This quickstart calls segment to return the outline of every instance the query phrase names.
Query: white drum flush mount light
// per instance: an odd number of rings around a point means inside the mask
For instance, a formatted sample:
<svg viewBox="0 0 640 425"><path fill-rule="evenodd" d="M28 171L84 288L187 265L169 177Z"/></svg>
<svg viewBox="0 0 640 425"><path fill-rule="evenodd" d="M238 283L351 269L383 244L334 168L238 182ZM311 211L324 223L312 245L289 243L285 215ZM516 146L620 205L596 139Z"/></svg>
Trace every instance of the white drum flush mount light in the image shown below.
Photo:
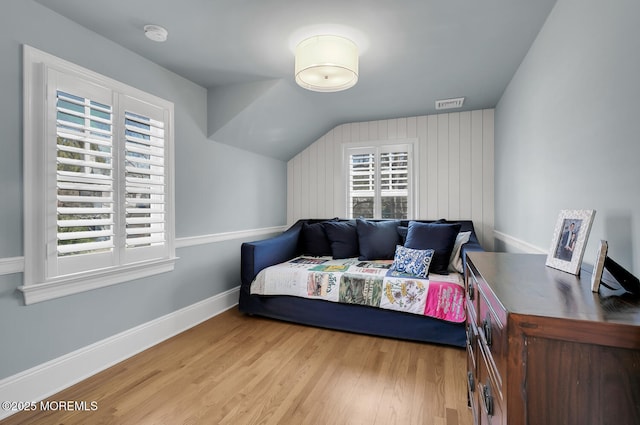
<svg viewBox="0 0 640 425"><path fill-rule="evenodd" d="M334 92L348 89L356 84L358 80L358 48L355 43L346 38L332 35L319 35L305 39L298 44L295 51L295 79L297 84L306 89L319 92Z"/></svg>

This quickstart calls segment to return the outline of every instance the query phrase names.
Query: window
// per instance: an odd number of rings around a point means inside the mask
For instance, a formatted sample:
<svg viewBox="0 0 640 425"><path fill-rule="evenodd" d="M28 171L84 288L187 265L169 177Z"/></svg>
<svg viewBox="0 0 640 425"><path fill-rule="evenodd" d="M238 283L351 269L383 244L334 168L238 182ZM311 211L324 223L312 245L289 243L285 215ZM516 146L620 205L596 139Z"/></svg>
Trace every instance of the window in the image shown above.
<svg viewBox="0 0 640 425"><path fill-rule="evenodd" d="M21 288L25 295L25 302L30 303L125 281L171 270L175 259L173 240L173 104L29 47L24 46L25 256L25 283Z"/></svg>
<svg viewBox="0 0 640 425"><path fill-rule="evenodd" d="M351 218L363 217L368 218L399 219L406 219L412 217L412 144L407 144L354 147L346 147L347 171L348 178L347 187L347 216Z"/></svg>

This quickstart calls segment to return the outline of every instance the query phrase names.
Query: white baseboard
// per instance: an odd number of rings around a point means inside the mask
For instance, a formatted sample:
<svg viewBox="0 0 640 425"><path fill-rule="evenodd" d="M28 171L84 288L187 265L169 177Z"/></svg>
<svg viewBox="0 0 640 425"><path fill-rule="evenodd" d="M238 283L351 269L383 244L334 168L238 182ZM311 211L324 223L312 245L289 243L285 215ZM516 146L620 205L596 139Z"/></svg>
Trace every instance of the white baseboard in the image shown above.
<svg viewBox="0 0 640 425"><path fill-rule="evenodd" d="M519 252L525 253L538 254L547 254L547 250L543 249L539 247L514 237L498 231L494 229L494 237L499 240L505 243L509 247Z"/></svg>
<svg viewBox="0 0 640 425"><path fill-rule="evenodd" d="M0 401L21 402L38 402L95 374L229 309L238 304L239 286L232 289L154 320L100 341L7 378L0 380ZM17 412L0 410L0 420Z"/></svg>

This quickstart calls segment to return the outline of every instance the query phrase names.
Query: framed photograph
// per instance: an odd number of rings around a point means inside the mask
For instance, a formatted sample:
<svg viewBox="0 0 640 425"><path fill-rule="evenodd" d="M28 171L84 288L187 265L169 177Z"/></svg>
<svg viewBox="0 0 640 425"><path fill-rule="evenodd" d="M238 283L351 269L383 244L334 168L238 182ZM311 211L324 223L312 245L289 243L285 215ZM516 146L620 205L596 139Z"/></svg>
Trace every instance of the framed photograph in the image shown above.
<svg viewBox="0 0 640 425"><path fill-rule="evenodd" d="M599 292L599 287L603 272L605 260L606 260L608 248L608 244L606 240L601 240L600 243L594 264L591 282L591 286L592 292Z"/></svg>
<svg viewBox="0 0 640 425"><path fill-rule="evenodd" d="M551 247L547 256L546 265L575 275L579 275L582 261L586 244L593 220L595 214L595 210L561 210L555 227Z"/></svg>

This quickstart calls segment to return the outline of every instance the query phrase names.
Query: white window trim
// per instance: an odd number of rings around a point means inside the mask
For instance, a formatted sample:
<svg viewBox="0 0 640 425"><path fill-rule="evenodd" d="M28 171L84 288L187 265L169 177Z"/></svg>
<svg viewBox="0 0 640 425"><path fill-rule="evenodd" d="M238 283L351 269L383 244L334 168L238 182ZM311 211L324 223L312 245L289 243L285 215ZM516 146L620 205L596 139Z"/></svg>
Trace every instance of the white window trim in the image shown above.
<svg viewBox="0 0 640 425"><path fill-rule="evenodd" d="M25 304L43 301L145 277L173 270L175 261L174 186L174 132L173 125L174 107L172 103L129 86L24 44L23 49L23 110L24 166L24 284L18 288L23 292ZM46 68L53 69L110 87L114 90L161 107L168 112L169 118L166 123L166 153L168 166L166 170L167 193L166 226L167 253L162 257L125 265L116 265L97 270L47 278L47 244L46 189L47 185L45 149L41 149L47 134L47 126L45 122L47 103L45 98L47 89Z"/></svg>
<svg viewBox="0 0 640 425"><path fill-rule="evenodd" d="M350 151L362 149L363 150L371 148L385 149L392 148L396 146L409 146L409 158L410 158L408 170L409 178L409 191L408 220L414 219L417 215L418 208L419 180L418 174L419 166L419 142L417 138L409 138L407 139L381 140L373 141L353 142L343 144L342 156L343 172L343 194L345 213L345 217L349 217L349 174L350 170L349 159Z"/></svg>

